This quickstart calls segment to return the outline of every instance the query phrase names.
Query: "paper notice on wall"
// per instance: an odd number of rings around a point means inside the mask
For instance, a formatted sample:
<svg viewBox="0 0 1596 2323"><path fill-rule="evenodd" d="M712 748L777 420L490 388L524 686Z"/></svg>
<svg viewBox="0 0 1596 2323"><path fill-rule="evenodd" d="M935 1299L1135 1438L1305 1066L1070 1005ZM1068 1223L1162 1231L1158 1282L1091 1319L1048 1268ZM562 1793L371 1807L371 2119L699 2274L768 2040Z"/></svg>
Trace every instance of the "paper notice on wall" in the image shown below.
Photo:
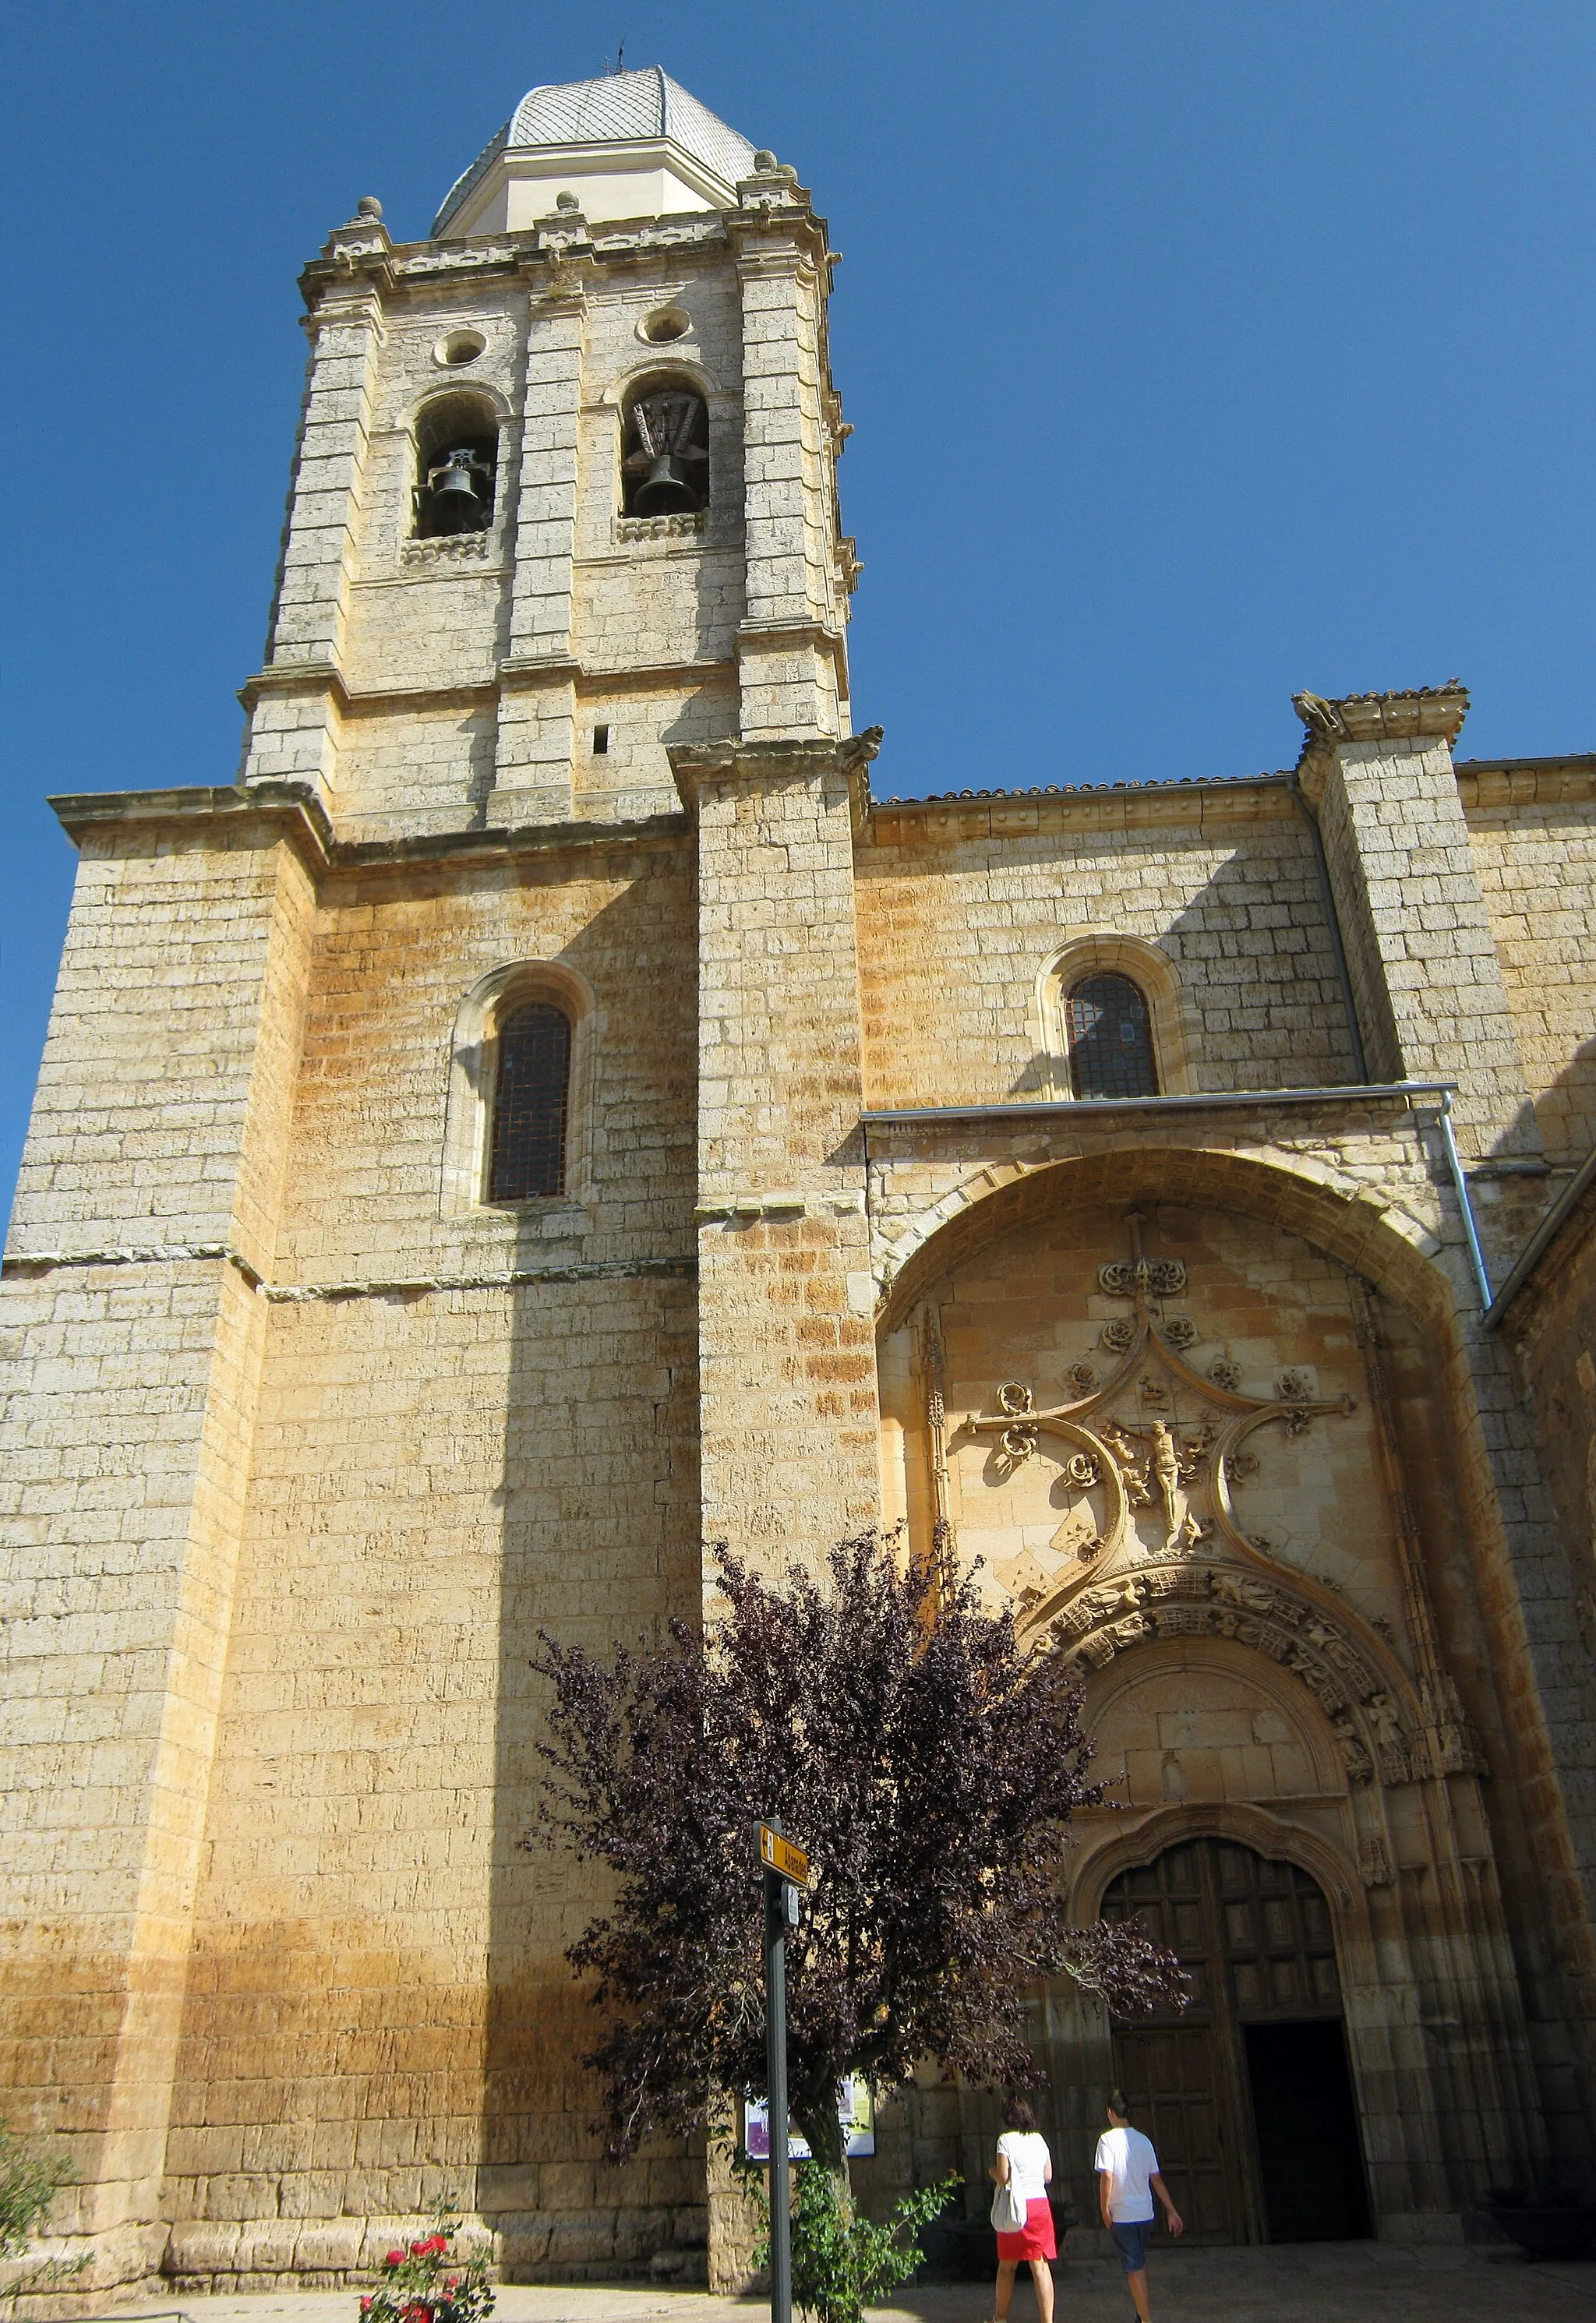
<svg viewBox="0 0 1596 2323"><path fill-rule="evenodd" d="M846 2153L850 2157L873 2155L876 2150L873 2099L867 2082L856 2075L839 2086L838 2109L839 2123L844 2130ZM750 2159L757 2162L768 2162L770 2146L768 2108L766 2099L748 2098L744 2104L744 2147ZM788 2158L794 2161L812 2159L812 2151L801 2132L789 2126Z"/></svg>

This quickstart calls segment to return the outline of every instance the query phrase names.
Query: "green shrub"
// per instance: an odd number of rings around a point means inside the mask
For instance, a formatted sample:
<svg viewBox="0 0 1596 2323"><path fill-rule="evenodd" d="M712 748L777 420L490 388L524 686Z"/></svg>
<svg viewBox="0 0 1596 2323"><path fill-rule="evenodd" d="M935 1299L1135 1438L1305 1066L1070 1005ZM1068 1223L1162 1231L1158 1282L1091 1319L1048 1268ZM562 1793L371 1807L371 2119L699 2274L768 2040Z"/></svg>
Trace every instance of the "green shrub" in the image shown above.
<svg viewBox="0 0 1596 2323"><path fill-rule="evenodd" d="M793 2165L795 2198L791 2223L793 2306L820 2323L863 2323L865 2307L914 2272L924 2256L915 2235L940 2215L962 2181L956 2172L937 2185L901 2198L883 2224L872 2222L850 2201L845 2183L821 2164L811 2162ZM768 2238L755 2250L756 2264L769 2266Z"/></svg>
<svg viewBox="0 0 1596 2323"><path fill-rule="evenodd" d="M76 2182L78 2172L64 2155L50 2153L14 2134L0 2120L0 2259L15 2259L23 2254L31 2237L55 2196L67 2185Z"/></svg>

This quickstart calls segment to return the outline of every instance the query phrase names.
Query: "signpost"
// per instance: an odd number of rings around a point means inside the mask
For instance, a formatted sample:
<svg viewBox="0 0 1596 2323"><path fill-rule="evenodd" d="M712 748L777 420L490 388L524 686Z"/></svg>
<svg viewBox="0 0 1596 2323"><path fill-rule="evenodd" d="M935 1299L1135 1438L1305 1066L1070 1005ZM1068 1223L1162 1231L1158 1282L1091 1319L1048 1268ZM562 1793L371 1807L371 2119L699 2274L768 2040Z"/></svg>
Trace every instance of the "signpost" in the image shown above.
<svg viewBox="0 0 1596 2323"><path fill-rule="evenodd" d="M810 1877L810 1862L806 1853L782 1836L779 1827L761 1824L758 1832L760 1859L766 1868L774 1870L801 1889L807 1889Z"/></svg>
<svg viewBox="0 0 1596 2323"><path fill-rule="evenodd" d="M797 1925L799 1892L809 1884L808 1855L782 1837L779 1824L761 1824L758 1829L758 1857L764 1870L766 2070L769 2140L770 2291L772 2323L791 2323L792 2301L790 2185L784 1971L784 1946L788 1927Z"/></svg>

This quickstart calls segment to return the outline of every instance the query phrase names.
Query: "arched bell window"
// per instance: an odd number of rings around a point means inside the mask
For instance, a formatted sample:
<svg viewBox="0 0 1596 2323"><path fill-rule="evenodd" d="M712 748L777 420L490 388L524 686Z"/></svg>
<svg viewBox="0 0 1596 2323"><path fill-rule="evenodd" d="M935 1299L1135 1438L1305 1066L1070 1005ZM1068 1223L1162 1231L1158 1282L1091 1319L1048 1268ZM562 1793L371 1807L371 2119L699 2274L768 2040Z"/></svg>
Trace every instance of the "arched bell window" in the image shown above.
<svg viewBox="0 0 1596 2323"><path fill-rule="evenodd" d="M1156 1096L1158 1085L1150 1010L1145 994L1130 978L1114 972L1101 971L1087 975L1071 987L1066 999L1065 1013L1072 1093L1077 1099Z"/></svg>
<svg viewBox="0 0 1596 2323"><path fill-rule="evenodd" d="M488 1179L488 1200L506 1202L564 1194L565 1188L566 1140L571 1084L572 1022L563 1010L547 1001L537 1000L513 1006L499 1024Z"/></svg>
<svg viewBox="0 0 1596 2323"><path fill-rule="evenodd" d="M472 396L449 394L427 406L417 421L415 488L416 537L434 537L485 530L492 519L495 499L498 438L491 408Z"/></svg>
<svg viewBox="0 0 1596 2323"><path fill-rule="evenodd" d="M695 388L685 381L655 381L640 389L625 406L621 469L623 515L644 518L693 513L707 508L710 490L710 460L707 404Z"/></svg>

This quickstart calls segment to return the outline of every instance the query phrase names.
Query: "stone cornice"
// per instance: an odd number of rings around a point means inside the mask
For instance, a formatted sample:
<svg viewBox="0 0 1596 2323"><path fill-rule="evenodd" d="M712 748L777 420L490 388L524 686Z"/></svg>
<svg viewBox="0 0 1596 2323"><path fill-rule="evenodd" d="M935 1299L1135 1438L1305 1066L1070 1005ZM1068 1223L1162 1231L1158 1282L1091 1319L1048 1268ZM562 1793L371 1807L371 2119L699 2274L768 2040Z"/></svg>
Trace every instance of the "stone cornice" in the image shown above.
<svg viewBox="0 0 1596 2323"><path fill-rule="evenodd" d="M685 248L727 241L727 219L720 213L684 213L605 224L595 228L564 212L524 231L475 235L456 240L393 245L380 222L362 220L335 231L320 254L303 269L298 282L307 308L314 314L324 300L362 282L381 297L413 285L421 289L454 280L528 274L543 287L578 260L583 267L668 257ZM808 221L806 213L795 208L778 215Z"/></svg>
<svg viewBox="0 0 1596 2323"><path fill-rule="evenodd" d="M843 633L816 617L763 620L747 617L738 623L736 637L739 652L745 648L777 649L795 644L813 644L833 652L844 646Z"/></svg>
<svg viewBox="0 0 1596 2323"><path fill-rule="evenodd" d="M247 713L252 713L259 701L267 694L310 692L335 693L340 709L347 710L351 698L342 673L334 663L317 660L274 663L251 675L236 695Z"/></svg>
<svg viewBox="0 0 1596 2323"><path fill-rule="evenodd" d="M1041 831L1201 831L1246 822L1292 820L1295 815L1285 775L1264 773L1253 776L974 792L911 799L872 800L868 813L868 844L882 847L932 847L977 839L1023 839Z"/></svg>
<svg viewBox="0 0 1596 2323"><path fill-rule="evenodd" d="M826 653L832 662L839 699L850 700L851 693L846 632L814 618L766 621L743 619L736 629L736 647L739 666L745 655L773 652L806 645Z"/></svg>
<svg viewBox="0 0 1596 2323"><path fill-rule="evenodd" d="M583 675L581 662L568 654L506 656L497 665L497 676L500 683L511 690L532 688L579 679Z"/></svg>
<svg viewBox="0 0 1596 2323"><path fill-rule="evenodd" d="M29 1278L66 1271L173 1267L223 1262L236 1269L252 1290L270 1303L302 1304L511 1289L539 1283L569 1283L656 1278L691 1280L697 1274L698 1260L693 1253L609 1260L565 1262L520 1267L295 1283L271 1283L244 1254L226 1243L183 1243L161 1245L120 1245L77 1250L7 1250L0 1264L6 1277Z"/></svg>
<svg viewBox="0 0 1596 2323"><path fill-rule="evenodd" d="M700 684L715 672L735 684L736 663L720 658L603 663L582 661L568 655L505 656L489 676L446 684L351 689L336 666L327 662L280 663L252 675L236 696L249 713L262 697L272 694L330 693L341 713L352 716L393 705L491 701L503 692L521 692L573 682L591 692L608 692L625 682ZM813 636L837 648L838 639L814 624Z"/></svg>
<svg viewBox="0 0 1596 2323"><path fill-rule="evenodd" d="M316 874L498 863L522 856L680 840L689 828L683 814L672 813L616 822L565 822L369 840L341 840L312 785L291 782L58 795L48 801L76 845L131 833L148 838L187 832L197 841L233 835L288 836Z"/></svg>
<svg viewBox="0 0 1596 2323"><path fill-rule="evenodd" d="M758 271L764 266L790 267L795 256L823 269L830 254L827 222L814 214L811 192L798 184L796 172L785 164L757 170L737 185L739 210L725 215L723 225L742 271Z"/></svg>
<svg viewBox="0 0 1596 2323"><path fill-rule="evenodd" d="M1325 776L1338 749L1346 746L1402 742L1443 741L1449 748L1454 744L1469 708L1470 695L1460 681L1453 680L1440 687L1365 693L1332 700L1304 692L1293 697L1293 704L1307 730L1297 767L1306 797L1316 808Z"/></svg>
<svg viewBox="0 0 1596 2323"><path fill-rule="evenodd" d="M1440 687L1358 694L1330 701L1305 692L1292 698L1310 738L1358 742L1441 737L1450 745L1455 741L1471 703L1468 691L1455 679Z"/></svg>
<svg viewBox="0 0 1596 2323"><path fill-rule="evenodd" d="M625 821L606 822L571 821L368 840L338 840L335 848L332 868L338 871L427 865L490 864L530 854L549 854L680 840L689 829L682 813L667 813Z"/></svg>
<svg viewBox="0 0 1596 2323"><path fill-rule="evenodd" d="M330 817L311 785L294 783L261 782L247 786L203 786L52 795L47 802L75 844L112 839L121 834L149 834L178 827L197 832L208 828L225 841L228 835L287 835L315 868L326 868L337 849Z"/></svg>
<svg viewBox="0 0 1596 2323"><path fill-rule="evenodd" d="M846 776L857 793L867 796L867 767L879 749L883 729L876 727L847 738L776 738L748 741L733 739L710 743L670 747L667 753L679 792L690 814L696 815L702 787L706 782L729 781L756 783L793 780L816 781L835 771Z"/></svg>
<svg viewBox="0 0 1596 2323"><path fill-rule="evenodd" d="M333 231L319 255L304 268L298 280L307 308L314 311L333 293L352 289L357 281L379 295L390 289L395 278L395 249L381 219L362 216Z"/></svg>
<svg viewBox="0 0 1596 2323"><path fill-rule="evenodd" d="M1596 796L1596 754L1581 753L1538 758L1460 762L1454 767L1465 814L1510 812L1525 806L1541 807L1588 805Z"/></svg>

